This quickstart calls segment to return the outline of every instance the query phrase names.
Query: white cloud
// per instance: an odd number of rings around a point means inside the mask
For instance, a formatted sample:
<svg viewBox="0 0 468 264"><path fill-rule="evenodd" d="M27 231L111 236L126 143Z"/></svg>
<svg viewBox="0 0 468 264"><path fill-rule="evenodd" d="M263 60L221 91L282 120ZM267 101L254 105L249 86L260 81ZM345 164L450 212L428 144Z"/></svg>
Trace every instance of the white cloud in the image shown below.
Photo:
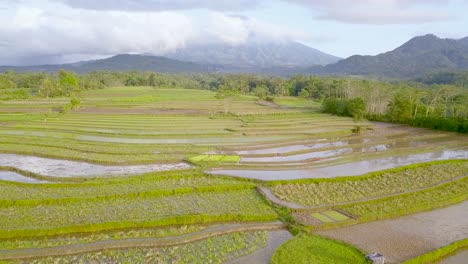
<svg viewBox="0 0 468 264"><path fill-rule="evenodd" d="M121 53L146 53L163 54L192 43L219 42L234 44L241 44L253 38L259 38L272 40L287 39L292 39L300 35L300 33L252 19L238 16L232 16L212 11L204 11L202 15L171 11L131 12L76 9L55 1L41 1L18 3L9 7L7 11L0 11L0 64L54 63L82 58L99 57Z"/></svg>
<svg viewBox="0 0 468 264"><path fill-rule="evenodd" d="M448 5L453 0L355 0L351 1L341 0L285 0L285 1L301 5L309 8L315 12L316 18L326 20L333 20L346 23L357 24L417 24L451 19L449 15L443 7Z"/></svg>
<svg viewBox="0 0 468 264"><path fill-rule="evenodd" d="M136 11L146 11L151 10L156 11L179 10L194 9L198 9L202 8L220 11L227 10L242 10L249 9L263 2L265 0L55 0L58 1L63 2L70 6L86 9L103 10L114 10L127 11L131 10Z"/></svg>

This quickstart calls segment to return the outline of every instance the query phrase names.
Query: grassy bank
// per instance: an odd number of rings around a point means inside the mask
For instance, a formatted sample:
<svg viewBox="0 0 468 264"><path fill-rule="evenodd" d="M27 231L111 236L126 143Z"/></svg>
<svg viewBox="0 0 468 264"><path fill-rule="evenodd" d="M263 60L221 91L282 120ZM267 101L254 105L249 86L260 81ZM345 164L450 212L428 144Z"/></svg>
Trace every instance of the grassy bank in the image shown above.
<svg viewBox="0 0 468 264"><path fill-rule="evenodd" d="M342 242L329 239L313 235L301 234L282 245L276 250L271 260L271 264L287 264L291 263L304 264L312 263L317 264L342 263L353 263L357 264L362 263L371 263L366 260L363 252L353 247Z"/></svg>

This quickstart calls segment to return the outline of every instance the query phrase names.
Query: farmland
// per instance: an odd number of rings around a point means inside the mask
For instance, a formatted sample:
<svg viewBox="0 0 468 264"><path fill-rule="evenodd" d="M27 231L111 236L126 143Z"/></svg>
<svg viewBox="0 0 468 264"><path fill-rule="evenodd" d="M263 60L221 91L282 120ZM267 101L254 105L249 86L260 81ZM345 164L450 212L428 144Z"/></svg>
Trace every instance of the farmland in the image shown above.
<svg viewBox="0 0 468 264"><path fill-rule="evenodd" d="M383 221L401 221L401 226L407 225L411 215L436 213L447 234L456 233L466 237L465 222L448 221L436 210L451 210L466 203L468 186L468 141L465 135L410 127L403 125L361 121L321 113L319 103L302 98L281 96L268 103L252 95L238 95L219 99L213 91L175 88L133 87L114 87L81 92L79 107L65 112L62 107L70 102L70 98L36 98L1 101L0 109L0 261L42 263L110 262L115 263L141 262L172 263L268 263L289 263L293 258L300 264L311 258L320 263L365 263L364 254L379 250L392 256L393 252L347 236L346 230L359 227L362 233ZM452 238L446 237L433 245L419 248L417 254L424 254L454 242ZM417 255L402 253L402 261ZM395 239L406 239L401 233L395 233ZM363 128L361 133L352 132L357 127Z"/></svg>

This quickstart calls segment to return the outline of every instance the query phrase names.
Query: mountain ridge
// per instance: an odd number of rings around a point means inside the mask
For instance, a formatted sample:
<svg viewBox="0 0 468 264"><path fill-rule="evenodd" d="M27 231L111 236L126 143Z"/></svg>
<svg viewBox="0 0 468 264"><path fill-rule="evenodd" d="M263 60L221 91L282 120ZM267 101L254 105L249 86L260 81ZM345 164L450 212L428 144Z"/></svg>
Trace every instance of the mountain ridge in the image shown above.
<svg viewBox="0 0 468 264"><path fill-rule="evenodd" d="M412 78L436 72L445 71L468 70L468 37L460 39L443 39L431 34L415 37L393 50L373 56L365 55L354 55L336 63L327 65L323 67L316 67L311 69L310 73L329 75L354 75L375 76L393 78Z"/></svg>
<svg viewBox="0 0 468 264"><path fill-rule="evenodd" d="M164 54L166 57L185 61L189 61L201 64L222 65L237 67L296 67L318 65L324 65L336 62L342 58L325 53L321 51L297 42L286 42L282 43L276 42L246 42L248 43L237 45L221 44L193 45L177 50L171 53Z"/></svg>

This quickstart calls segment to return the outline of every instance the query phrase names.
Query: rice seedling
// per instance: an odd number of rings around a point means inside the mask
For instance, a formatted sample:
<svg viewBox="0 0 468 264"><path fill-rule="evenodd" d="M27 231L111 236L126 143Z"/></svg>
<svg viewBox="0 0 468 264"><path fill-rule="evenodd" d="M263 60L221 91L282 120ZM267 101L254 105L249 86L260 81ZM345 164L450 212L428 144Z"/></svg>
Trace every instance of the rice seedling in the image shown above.
<svg viewBox="0 0 468 264"><path fill-rule="evenodd" d="M271 190L278 198L299 204L309 206L322 206L361 201L359 200L373 199L385 196L400 194L430 187L442 183L453 180L468 173L468 162L464 160L452 162L438 162L400 168L381 172L372 173L358 177L351 177L331 179L299 180L290 183L284 182L272 185Z"/></svg>
<svg viewBox="0 0 468 264"><path fill-rule="evenodd" d="M194 193L157 197L150 196L129 198L125 197L118 197L95 200L68 200L62 203L9 206L0 208L0 238L63 234L75 232L92 232L123 228L138 228L158 226L197 224L224 221L269 221L277 219L277 214L262 198L255 190L237 190L233 191Z"/></svg>
<svg viewBox="0 0 468 264"><path fill-rule="evenodd" d="M255 231L253 232L242 232L229 234L213 237L187 244L172 247L152 248L132 248L121 250L107 250L66 256L41 258L28 261L30 263L52 263L58 261L61 263L87 263L89 262L102 263L198 263L202 264L209 263L221 263L252 253L258 249L266 246L268 233L265 231Z"/></svg>

